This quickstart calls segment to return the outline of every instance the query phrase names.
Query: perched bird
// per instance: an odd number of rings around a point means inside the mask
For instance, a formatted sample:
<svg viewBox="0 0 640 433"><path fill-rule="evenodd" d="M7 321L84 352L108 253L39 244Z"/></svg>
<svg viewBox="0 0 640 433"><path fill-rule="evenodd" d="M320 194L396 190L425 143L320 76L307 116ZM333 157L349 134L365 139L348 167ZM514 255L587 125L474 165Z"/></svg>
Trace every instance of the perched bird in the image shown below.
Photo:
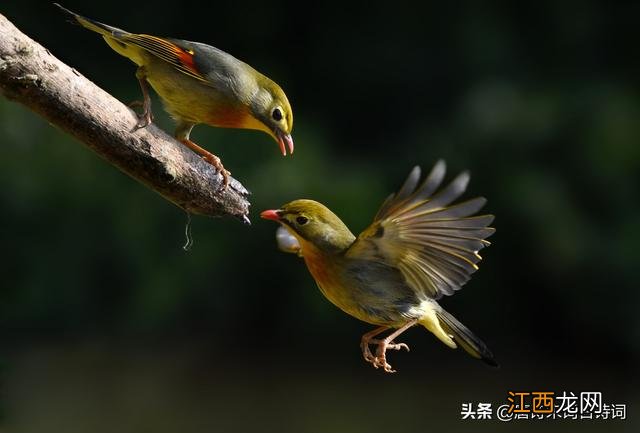
<svg viewBox="0 0 640 433"><path fill-rule="evenodd" d="M225 188L228 184L229 172L225 170L219 158L188 139L195 124L203 123L219 127L261 130L273 137L279 145L281 153L286 157L288 147L290 154L295 150L291 134L293 123L292 109L284 92L276 83L247 64L217 48L197 42L132 33L85 18L56 4L73 21L101 35L112 49L133 61L138 67L136 74L143 94L142 111L137 128L146 127L153 119L147 83L154 89L163 101L165 109L177 122L175 137L200 155L223 175Z"/></svg>
<svg viewBox="0 0 640 433"><path fill-rule="evenodd" d="M375 367L394 372L386 357L386 349L409 350L408 345L394 341L400 334L416 324L424 326L450 348L461 347L471 355L493 366L498 366L488 347L466 327L437 303L443 295L451 295L469 280L481 258L477 251L490 244L485 239L495 232L490 226L494 215L473 216L487 201L480 197L459 203L452 204L466 189L469 179L467 171L460 174L447 187L436 192L445 175L445 163L439 160L424 181L420 183L421 172L419 167L415 167L399 191L386 199L369 227L356 238L341 220L329 209L316 201L303 199L293 201L276 210L264 210L260 217L279 222L278 243L282 250L302 256L310 272L324 296L347 314L379 327L361 337L361 348L364 359ZM373 338L390 329L394 329L386 338ZM375 354L371 352L370 345L377 345Z"/></svg>

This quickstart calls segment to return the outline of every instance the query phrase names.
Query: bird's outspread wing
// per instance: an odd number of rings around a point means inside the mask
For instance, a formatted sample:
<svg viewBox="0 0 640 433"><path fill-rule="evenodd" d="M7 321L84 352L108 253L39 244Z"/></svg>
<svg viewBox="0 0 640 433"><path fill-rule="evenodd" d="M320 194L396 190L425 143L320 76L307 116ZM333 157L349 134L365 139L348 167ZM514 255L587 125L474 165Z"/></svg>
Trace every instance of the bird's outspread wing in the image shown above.
<svg viewBox="0 0 640 433"><path fill-rule="evenodd" d="M406 282L416 293L437 299L445 295L451 295L469 280L472 273L478 269L477 263L482 259L477 252L490 243L484 240L496 231L489 226L494 219L493 215L473 216L486 204L486 199L479 197L452 205L465 191L469 180L468 172L461 173L447 186L437 191L445 175L446 169L445 163L440 159L424 181L420 183L421 172L419 167L415 167L399 191L387 198L379 210L372 224L360 234L346 254L350 257L394 264L401 272Z"/></svg>

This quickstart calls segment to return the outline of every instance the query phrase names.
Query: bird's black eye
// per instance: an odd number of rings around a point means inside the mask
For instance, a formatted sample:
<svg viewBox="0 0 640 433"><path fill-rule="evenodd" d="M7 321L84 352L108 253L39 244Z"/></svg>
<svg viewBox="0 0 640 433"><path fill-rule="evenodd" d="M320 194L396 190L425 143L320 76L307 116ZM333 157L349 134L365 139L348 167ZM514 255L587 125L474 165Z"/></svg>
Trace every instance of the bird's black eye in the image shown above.
<svg viewBox="0 0 640 433"><path fill-rule="evenodd" d="M308 222L308 218L307 218L303 216L298 216L296 219L297 224L300 225L304 225Z"/></svg>
<svg viewBox="0 0 640 433"><path fill-rule="evenodd" d="M283 118L281 110L279 108L275 108L272 113L272 118L277 121L279 121Z"/></svg>

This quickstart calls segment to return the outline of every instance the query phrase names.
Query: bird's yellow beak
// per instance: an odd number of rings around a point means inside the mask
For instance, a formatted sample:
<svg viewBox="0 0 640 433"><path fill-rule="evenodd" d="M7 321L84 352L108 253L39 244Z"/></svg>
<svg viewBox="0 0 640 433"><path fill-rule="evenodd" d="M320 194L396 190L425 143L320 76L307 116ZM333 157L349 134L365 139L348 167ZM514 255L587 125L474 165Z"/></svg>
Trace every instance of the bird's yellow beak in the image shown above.
<svg viewBox="0 0 640 433"><path fill-rule="evenodd" d="M266 210L262 212L261 211L260 217L264 219L271 220L279 222L280 221L280 217L279 210Z"/></svg>
<svg viewBox="0 0 640 433"><path fill-rule="evenodd" d="M282 155L285 156L287 155L287 150L285 144L287 145L290 154L292 155L294 151L294 143L292 138L290 134L287 134L278 130L276 130L275 134L275 138L279 145Z"/></svg>

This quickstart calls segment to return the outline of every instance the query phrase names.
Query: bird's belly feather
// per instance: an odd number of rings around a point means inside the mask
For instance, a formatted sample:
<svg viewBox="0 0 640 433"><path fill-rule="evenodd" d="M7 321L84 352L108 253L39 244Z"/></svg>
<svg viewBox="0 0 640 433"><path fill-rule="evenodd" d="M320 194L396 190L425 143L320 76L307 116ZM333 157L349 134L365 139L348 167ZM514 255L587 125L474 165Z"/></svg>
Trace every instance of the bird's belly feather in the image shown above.
<svg viewBox="0 0 640 433"><path fill-rule="evenodd" d="M176 71L169 65L160 61L156 61L144 66L148 69L147 80L151 86L160 97L167 112L174 118L195 124L202 123L224 127L234 127L242 123L248 114L247 108L221 91L194 78Z"/></svg>

